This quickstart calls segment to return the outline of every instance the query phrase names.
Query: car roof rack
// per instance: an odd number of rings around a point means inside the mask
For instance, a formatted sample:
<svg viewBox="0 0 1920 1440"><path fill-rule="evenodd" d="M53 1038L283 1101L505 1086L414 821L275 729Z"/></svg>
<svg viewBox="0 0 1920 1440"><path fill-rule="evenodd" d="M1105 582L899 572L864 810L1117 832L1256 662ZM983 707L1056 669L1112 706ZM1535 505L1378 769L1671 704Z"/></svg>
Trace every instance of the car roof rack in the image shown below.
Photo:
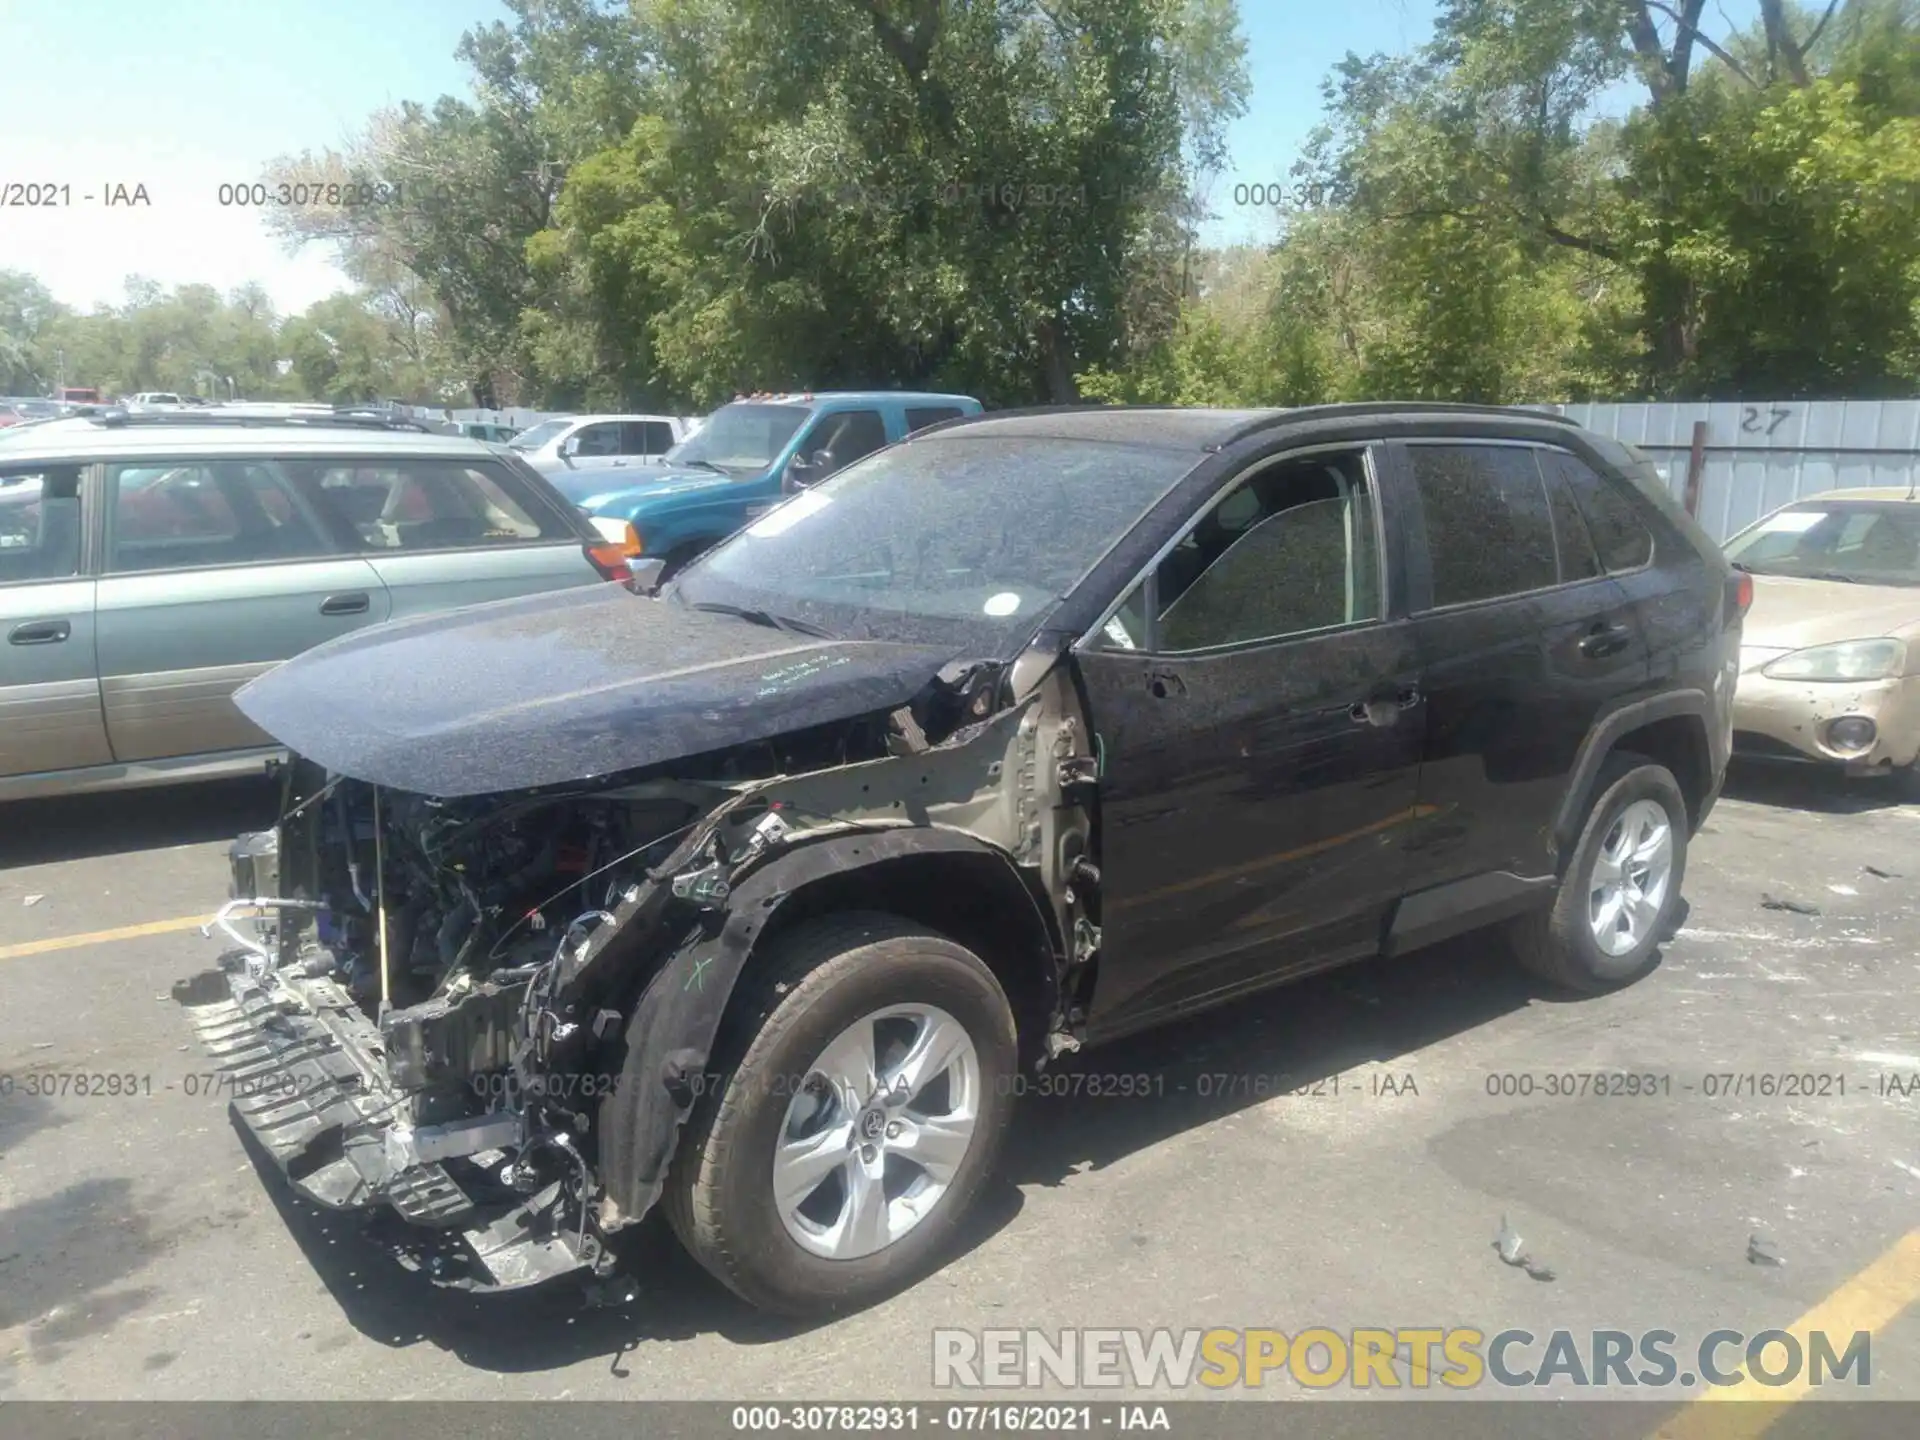
<svg viewBox="0 0 1920 1440"><path fill-rule="evenodd" d="M280 409L268 403L259 408L213 408L203 411L132 412L118 407L87 417L104 426L116 428L135 427L234 427L291 425L295 426L403 430L419 433L436 433L424 422L377 405L338 405L326 408L303 408L294 403Z"/></svg>
<svg viewBox="0 0 1920 1440"><path fill-rule="evenodd" d="M1222 445L1275 426L1307 420L1353 418L1395 415L1425 415L1540 420L1578 429L1580 423L1558 412L1527 407L1451 402L1412 401L1406 402L1370 401L1287 407L1245 425L1222 439Z"/></svg>

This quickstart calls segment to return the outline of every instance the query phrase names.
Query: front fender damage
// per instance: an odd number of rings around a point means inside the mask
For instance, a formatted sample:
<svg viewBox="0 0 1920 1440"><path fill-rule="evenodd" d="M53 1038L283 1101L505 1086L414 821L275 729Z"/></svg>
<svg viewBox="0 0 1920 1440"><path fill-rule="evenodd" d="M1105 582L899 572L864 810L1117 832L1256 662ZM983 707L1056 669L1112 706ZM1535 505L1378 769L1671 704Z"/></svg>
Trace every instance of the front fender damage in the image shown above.
<svg viewBox="0 0 1920 1440"><path fill-rule="evenodd" d="M235 895L272 897L262 943L224 958L230 997L194 1012L207 1047L227 1069L239 1115L276 1164L311 1200L370 1212L400 1258L445 1285L496 1290L616 1265L611 1236L645 1216L661 1194L681 1127L709 1083L710 1057L735 983L784 905L815 882L907 856L968 854L1004 867L1028 898L1035 934L1047 936L1050 1052L1069 1047L1098 940L1097 873L1087 861L1089 740L1071 686L1056 668L1016 696L1001 667L956 667L931 706L902 707L818 762L817 742L762 757L728 753L615 783L453 803L397 794L294 764L281 829L235 845Z"/></svg>

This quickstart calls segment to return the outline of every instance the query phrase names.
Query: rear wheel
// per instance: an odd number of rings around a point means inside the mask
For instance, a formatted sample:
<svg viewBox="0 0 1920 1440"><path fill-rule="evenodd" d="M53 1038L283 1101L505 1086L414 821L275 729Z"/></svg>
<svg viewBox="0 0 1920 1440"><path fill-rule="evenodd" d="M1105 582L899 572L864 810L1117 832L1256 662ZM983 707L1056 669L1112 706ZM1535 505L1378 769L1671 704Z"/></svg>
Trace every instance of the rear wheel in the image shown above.
<svg viewBox="0 0 1920 1440"><path fill-rule="evenodd" d="M1017 1052L1012 1012L998 982L980 958L953 942L886 915L861 913L811 923L778 940L745 1004L726 1085L703 1098L689 1122L666 1194L668 1219L685 1247L714 1275L755 1306L791 1316L859 1308L901 1288L938 1264L990 1174L1006 1128Z"/></svg>
<svg viewBox="0 0 1920 1440"><path fill-rule="evenodd" d="M1680 911L1690 821L1684 797L1671 771L1644 756L1621 752L1608 758L1595 782L1596 794L1551 910L1521 916L1510 929L1515 950L1525 967L1557 985L1580 992L1597 993L1632 982L1652 966L1657 946L1667 937Z"/></svg>

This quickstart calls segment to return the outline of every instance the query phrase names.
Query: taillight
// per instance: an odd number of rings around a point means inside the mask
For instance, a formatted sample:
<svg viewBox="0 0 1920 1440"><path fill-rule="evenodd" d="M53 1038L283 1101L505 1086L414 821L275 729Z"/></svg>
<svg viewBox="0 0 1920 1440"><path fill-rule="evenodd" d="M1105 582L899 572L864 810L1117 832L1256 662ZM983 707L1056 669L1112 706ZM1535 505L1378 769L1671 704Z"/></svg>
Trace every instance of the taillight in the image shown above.
<svg viewBox="0 0 1920 1440"><path fill-rule="evenodd" d="M1753 576L1745 571L1736 571L1728 583L1729 601L1736 617L1743 618L1750 609L1754 598L1754 585Z"/></svg>

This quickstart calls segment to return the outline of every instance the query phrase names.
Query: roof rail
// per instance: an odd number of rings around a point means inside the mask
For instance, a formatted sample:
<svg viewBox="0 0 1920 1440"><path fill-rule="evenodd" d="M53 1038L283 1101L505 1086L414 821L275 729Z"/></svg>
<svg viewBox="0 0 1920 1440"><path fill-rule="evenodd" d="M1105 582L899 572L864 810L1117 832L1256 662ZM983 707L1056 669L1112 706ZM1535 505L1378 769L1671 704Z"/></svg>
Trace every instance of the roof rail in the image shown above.
<svg viewBox="0 0 1920 1440"><path fill-rule="evenodd" d="M338 406L329 410L267 409L240 411L205 410L197 411L131 412L116 407L87 418L111 428L144 427L253 427L286 425L314 428L339 427L349 428L403 430L419 433L434 433L426 423L379 408Z"/></svg>
<svg viewBox="0 0 1920 1440"><path fill-rule="evenodd" d="M1417 401L1409 402L1370 401L1291 407L1247 424L1223 440L1223 444L1253 434L1277 424L1312 419L1356 418L1385 415L1450 415L1470 417L1532 418L1579 429L1579 422L1559 413L1520 407L1483 404Z"/></svg>

